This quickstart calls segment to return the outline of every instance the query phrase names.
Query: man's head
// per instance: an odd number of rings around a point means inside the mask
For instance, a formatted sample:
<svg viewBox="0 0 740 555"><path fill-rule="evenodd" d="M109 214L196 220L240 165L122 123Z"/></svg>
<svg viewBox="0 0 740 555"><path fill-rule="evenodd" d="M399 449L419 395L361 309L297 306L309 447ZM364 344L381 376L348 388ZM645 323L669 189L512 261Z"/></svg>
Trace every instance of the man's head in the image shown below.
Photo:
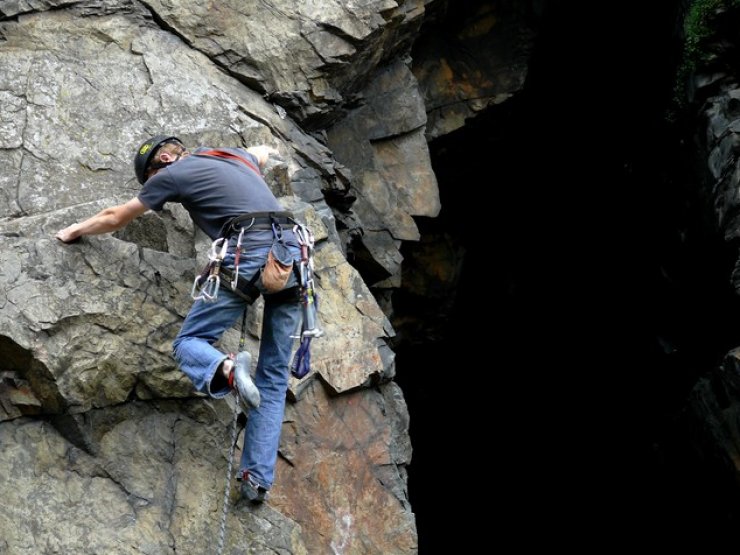
<svg viewBox="0 0 740 555"><path fill-rule="evenodd" d="M134 167L136 176L140 184L144 184L147 179L157 170L162 168L176 161L187 152L185 148L177 137L164 135L159 135L151 138L140 145L136 152L134 159Z"/></svg>

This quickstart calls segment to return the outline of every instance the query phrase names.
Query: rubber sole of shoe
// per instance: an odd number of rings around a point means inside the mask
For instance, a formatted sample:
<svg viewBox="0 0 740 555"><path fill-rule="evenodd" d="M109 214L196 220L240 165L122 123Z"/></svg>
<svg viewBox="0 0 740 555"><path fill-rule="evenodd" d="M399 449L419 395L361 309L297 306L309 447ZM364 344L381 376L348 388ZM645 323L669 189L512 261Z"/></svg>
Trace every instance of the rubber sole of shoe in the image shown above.
<svg viewBox="0 0 740 555"><path fill-rule="evenodd" d="M254 485L247 481L242 483L240 492L242 498L247 500L253 504L260 504L264 502L267 496L267 491L262 488L258 487L254 487Z"/></svg>

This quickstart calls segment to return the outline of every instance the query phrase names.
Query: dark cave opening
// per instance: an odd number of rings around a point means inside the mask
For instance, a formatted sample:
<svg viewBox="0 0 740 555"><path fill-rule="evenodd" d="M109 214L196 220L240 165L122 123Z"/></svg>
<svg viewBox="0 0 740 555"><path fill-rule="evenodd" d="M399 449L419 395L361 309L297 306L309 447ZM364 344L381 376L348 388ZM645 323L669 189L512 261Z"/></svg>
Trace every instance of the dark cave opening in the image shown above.
<svg viewBox="0 0 740 555"><path fill-rule="evenodd" d="M443 209L438 219L418 221L422 235L447 233L466 251L453 308L442 316L441 334L427 342L403 343L397 350L398 376L410 411L413 457L409 470L409 493L417 521L420 555L439 552L450 539L458 546L493 546L504 537L517 537L519 547L559 542L572 546L589 543L594 537L633 544L636 538L668 547L706 536L709 542L730 537L740 520L739 492L730 473L709 462L692 444L684 410L693 385L740 342L740 301L729 281L738 246L728 244L707 220L686 130L667 119L678 60L675 27L680 1L630 6L603 17L606 27L579 25L578 7L552 2L545 14L524 91L467 123L463 129L429 144L433 167L438 178ZM423 299L400 299L403 309L431 314ZM403 255L414 256L411 243Z"/></svg>
<svg viewBox="0 0 740 555"><path fill-rule="evenodd" d="M505 407L510 405L511 390L500 385L510 383L514 373L524 371L524 364L507 367L503 362L515 362L518 354L525 355L528 338L526 312L522 310L521 288L529 279L520 258L526 254L526 231L519 228L526 223L513 208L521 203L521 191L506 184L493 195L484 189L490 184L480 176L490 174L492 165L513 163L521 150L504 147L503 138L490 130L500 128L498 120L510 118L509 110L494 110L470 123L465 128L430 145L434 169L438 178L443 208L438 218L418 220L422 236L443 234L466 254L451 310L442 314L430 341L405 342L397 350L397 381L403 389L411 417L410 432L414 455L409 470L409 493L417 519L420 553L434 553L454 537L457 545L475 544L492 502L486 498L504 459L489 442L497 435L502 445L518 441L512 430L501 425ZM434 319L435 301L401 298L403 308ZM403 247L404 257L413 257L414 243ZM483 504L483 509L473 509L468 503ZM468 194L460 195L461 186Z"/></svg>

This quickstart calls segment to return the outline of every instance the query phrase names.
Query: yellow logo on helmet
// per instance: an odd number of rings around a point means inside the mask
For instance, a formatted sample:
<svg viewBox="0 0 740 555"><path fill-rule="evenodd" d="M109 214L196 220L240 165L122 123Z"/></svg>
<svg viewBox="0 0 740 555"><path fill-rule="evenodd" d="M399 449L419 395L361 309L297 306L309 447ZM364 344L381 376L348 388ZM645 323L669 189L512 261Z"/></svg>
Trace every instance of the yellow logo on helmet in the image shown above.
<svg viewBox="0 0 740 555"><path fill-rule="evenodd" d="M142 155L146 154L147 151L151 149L153 145L150 143L145 143L140 149L139 154Z"/></svg>

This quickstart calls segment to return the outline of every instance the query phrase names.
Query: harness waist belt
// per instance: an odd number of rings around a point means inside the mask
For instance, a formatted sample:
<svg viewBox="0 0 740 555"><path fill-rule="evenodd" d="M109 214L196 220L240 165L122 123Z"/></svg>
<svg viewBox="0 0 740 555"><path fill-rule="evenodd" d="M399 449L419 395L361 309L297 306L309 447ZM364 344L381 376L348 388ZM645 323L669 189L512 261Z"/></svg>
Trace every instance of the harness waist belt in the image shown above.
<svg viewBox="0 0 740 555"><path fill-rule="evenodd" d="M238 221L233 222L232 226L237 229L241 227L250 227L254 225L264 225L269 229L272 223L284 225L289 225L294 223L292 219L287 217L278 217L274 218L264 217L257 217L253 218L249 217L237 222Z"/></svg>
<svg viewBox="0 0 740 555"><path fill-rule="evenodd" d="M260 212L248 213L237 216L226 222L219 236L227 237L237 232L243 227L245 231L252 230L272 230L272 224L281 225L295 225L296 223L291 212L285 211L277 211L273 212Z"/></svg>
<svg viewBox="0 0 740 555"><path fill-rule="evenodd" d="M272 224L264 224L256 224L245 227L244 231L248 233L248 232L253 231L272 231ZM241 230L238 228L227 233L227 238L235 235Z"/></svg>

